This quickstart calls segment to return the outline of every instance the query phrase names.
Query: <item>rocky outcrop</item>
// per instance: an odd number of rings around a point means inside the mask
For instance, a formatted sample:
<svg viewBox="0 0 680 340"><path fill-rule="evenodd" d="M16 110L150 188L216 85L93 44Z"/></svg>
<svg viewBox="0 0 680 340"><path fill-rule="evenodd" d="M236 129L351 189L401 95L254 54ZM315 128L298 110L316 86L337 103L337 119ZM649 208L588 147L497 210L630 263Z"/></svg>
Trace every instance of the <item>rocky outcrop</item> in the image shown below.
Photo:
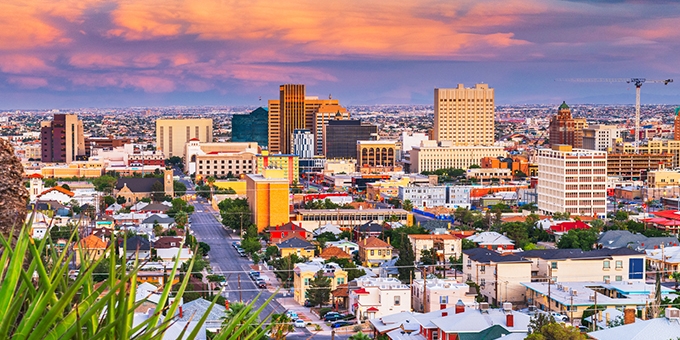
<svg viewBox="0 0 680 340"><path fill-rule="evenodd" d="M29 193L23 183L23 179L24 169L19 159L15 156L13 146L6 140L0 137L0 232L4 235L8 235L11 229L16 226L17 228L25 221Z"/></svg>

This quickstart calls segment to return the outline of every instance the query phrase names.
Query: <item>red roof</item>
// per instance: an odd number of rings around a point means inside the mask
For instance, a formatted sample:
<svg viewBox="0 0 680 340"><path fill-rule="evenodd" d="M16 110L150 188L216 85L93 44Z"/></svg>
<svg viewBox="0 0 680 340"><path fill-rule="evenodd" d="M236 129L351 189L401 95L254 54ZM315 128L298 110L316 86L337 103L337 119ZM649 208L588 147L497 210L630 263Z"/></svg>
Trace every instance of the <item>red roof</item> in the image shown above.
<svg viewBox="0 0 680 340"><path fill-rule="evenodd" d="M201 141L197 138L191 138L190 141Z"/></svg>
<svg viewBox="0 0 680 340"><path fill-rule="evenodd" d="M32 174L29 176L27 177L32 178L43 178L43 176L41 174L35 173L33 174Z"/></svg>
<svg viewBox="0 0 680 340"><path fill-rule="evenodd" d="M378 312L379 310L375 307L371 307L366 310L368 312Z"/></svg>
<svg viewBox="0 0 680 340"><path fill-rule="evenodd" d="M360 288L353 291L356 294L362 294L360 295L366 294L366 295L370 293L364 289L366 288L361 287L363 288Z"/></svg>
<svg viewBox="0 0 680 340"><path fill-rule="evenodd" d="M574 222L563 222L556 225L554 225L550 227L551 231L556 232L567 232L574 229L587 229L591 227L587 224L581 221L576 221Z"/></svg>
<svg viewBox="0 0 680 340"><path fill-rule="evenodd" d="M40 195L43 195L51 191L55 190L59 192L69 196L72 197L75 195L74 193L60 186L56 186L51 188L50 188L42 192Z"/></svg>
<svg viewBox="0 0 680 340"><path fill-rule="evenodd" d="M666 211L661 211L653 212L652 214L657 217L665 218L675 220L680 220L680 215L677 210L664 210Z"/></svg>

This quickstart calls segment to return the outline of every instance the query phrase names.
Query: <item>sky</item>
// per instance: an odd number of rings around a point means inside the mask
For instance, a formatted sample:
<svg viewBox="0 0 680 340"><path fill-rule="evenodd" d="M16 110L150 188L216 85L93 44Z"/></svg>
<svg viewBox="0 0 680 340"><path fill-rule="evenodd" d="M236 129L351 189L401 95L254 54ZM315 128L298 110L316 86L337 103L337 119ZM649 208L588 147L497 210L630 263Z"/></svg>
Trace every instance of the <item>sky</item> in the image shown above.
<svg viewBox="0 0 680 340"><path fill-rule="evenodd" d="M619 78L644 77L650 80L676 78L677 82L667 85L648 83L642 87L642 104L679 104L680 96L680 1L662 0L407 0L329 0L323 1L301 0L158 0L3 0L0 4L0 109L40 109L63 108L195 105L266 105L266 99L278 98L278 84L305 83L308 95L338 98L343 105L401 104L432 104L433 89L487 83L495 89L496 105L521 104L597 103L632 104L635 99L635 87L625 83L555 81L566 78Z"/></svg>

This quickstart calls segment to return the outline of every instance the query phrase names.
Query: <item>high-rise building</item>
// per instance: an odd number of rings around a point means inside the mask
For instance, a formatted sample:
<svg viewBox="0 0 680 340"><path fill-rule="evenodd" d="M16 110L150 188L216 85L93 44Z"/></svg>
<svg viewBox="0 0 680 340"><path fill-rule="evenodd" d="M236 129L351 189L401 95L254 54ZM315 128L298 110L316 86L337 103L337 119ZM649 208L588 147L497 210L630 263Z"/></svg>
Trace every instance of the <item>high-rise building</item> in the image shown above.
<svg viewBox="0 0 680 340"><path fill-rule="evenodd" d="M652 140L642 141L640 145L636 147L633 143L618 143L613 146L613 153L630 154L634 153L647 154L661 154L665 153L672 154L672 165L667 168L676 168L680 167L680 140L667 140L656 139Z"/></svg>
<svg viewBox="0 0 680 340"><path fill-rule="evenodd" d="M348 115L345 109L339 106L338 100L332 99L320 99L317 97L305 96L305 85L295 84L286 84L280 86L280 95L278 100L269 100L269 151L272 153L292 153L292 135L295 129L308 129L316 135L318 131L323 131L324 119L324 115L317 117L319 110L323 108L324 113L328 116L330 115L329 111L334 110L336 114L340 112L342 117Z"/></svg>
<svg viewBox="0 0 680 340"><path fill-rule="evenodd" d="M472 145L492 145L494 141L494 124L495 120L494 109L494 90L486 84L476 84L474 88L465 88L463 84L458 84L458 88L434 88L434 127L433 138L439 141L451 141L455 145L467 146Z"/></svg>
<svg viewBox="0 0 680 340"><path fill-rule="evenodd" d="M568 212L573 215L591 216L595 215L603 217L606 213L607 159L607 152L582 149L574 149L569 145L556 144L550 149L539 149L537 153L538 171L538 182L537 186L538 198L538 208L541 213L548 214Z"/></svg>
<svg viewBox="0 0 680 340"><path fill-rule="evenodd" d="M261 154L256 155L256 168L255 173L259 174L263 173L267 169L282 169L284 177L288 179L290 184L299 181L299 156L292 154L272 154L267 151L262 151Z"/></svg>
<svg viewBox="0 0 680 340"><path fill-rule="evenodd" d="M680 141L680 107L676 107L678 108L675 108L674 130L674 140L679 141Z"/></svg>
<svg viewBox="0 0 680 340"><path fill-rule="evenodd" d="M583 148L586 149L600 151L611 151L616 139L621 138L621 131L615 125L601 125L593 125L583 129Z"/></svg>
<svg viewBox="0 0 680 340"><path fill-rule="evenodd" d="M309 129L298 129L293 132L293 154L297 155L301 158L312 158L314 155L314 136Z"/></svg>
<svg viewBox="0 0 680 340"><path fill-rule="evenodd" d="M45 121L41 123L41 158L42 162L59 162L70 163L76 160L78 156L85 156L85 141L82 121L78 119L77 114L55 114L52 121Z"/></svg>
<svg viewBox="0 0 680 340"><path fill-rule="evenodd" d="M260 107L248 114L244 115L234 115L232 118L232 133L231 142L256 142L260 147L268 147L268 119L269 113L266 108Z"/></svg>
<svg viewBox="0 0 680 340"><path fill-rule="evenodd" d="M212 142L213 136L213 124L212 119L204 118L199 119L156 119L156 136L157 150L163 152L166 158L176 156L184 158L185 146L191 139L195 138L204 143Z"/></svg>
<svg viewBox="0 0 680 340"><path fill-rule="evenodd" d="M271 226L284 224L290 222L289 211L289 183L282 169L272 169L268 168L263 170L260 174L250 174L246 175L247 198L248 204L252 212L251 218L251 222L255 224L260 232ZM240 226L228 226L235 229L242 227Z"/></svg>
<svg viewBox="0 0 680 340"><path fill-rule="evenodd" d="M375 125L363 123L359 120L330 120L325 127L323 147L323 154L325 154L327 159L338 158L356 158L357 154L357 141L363 141L376 140L378 135L378 127Z"/></svg>
<svg viewBox="0 0 680 340"><path fill-rule="evenodd" d="M551 145L561 144L570 145L574 148L583 148L583 129L587 128L588 126L585 118L573 118L569 106L564 102L559 106L557 115L553 116L550 121L549 130L549 139Z"/></svg>
<svg viewBox="0 0 680 340"><path fill-rule="evenodd" d="M342 106L334 104L327 104L319 107L315 115L314 128L313 132L315 136L315 155L325 155L324 150L324 137L325 129L329 121L338 120L350 120L350 113Z"/></svg>

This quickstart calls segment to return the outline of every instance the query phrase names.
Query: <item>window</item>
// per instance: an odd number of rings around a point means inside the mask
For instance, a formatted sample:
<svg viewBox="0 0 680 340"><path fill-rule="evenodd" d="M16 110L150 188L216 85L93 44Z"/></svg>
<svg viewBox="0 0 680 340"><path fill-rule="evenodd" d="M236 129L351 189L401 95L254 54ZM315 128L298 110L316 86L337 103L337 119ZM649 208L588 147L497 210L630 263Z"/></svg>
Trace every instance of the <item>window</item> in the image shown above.
<svg viewBox="0 0 680 340"><path fill-rule="evenodd" d="M480 280L480 285L481 287L485 287L485 279L483 278L481 279Z"/></svg>
<svg viewBox="0 0 680 340"><path fill-rule="evenodd" d="M440 304L447 304L448 302L448 296L440 296Z"/></svg>
<svg viewBox="0 0 680 340"><path fill-rule="evenodd" d="M344 284L345 282L345 278L337 278L337 284L340 285Z"/></svg>
<svg viewBox="0 0 680 340"><path fill-rule="evenodd" d="M615 277L616 281L622 281L622 276L620 275L618 275Z"/></svg>
<svg viewBox="0 0 680 340"><path fill-rule="evenodd" d="M610 267L610 261L603 261L603 269L609 269Z"/></svg>
<svg viewBox="0 0 680 340"><path fill-rule="evenodd" d="M395 306L399 306L400 304L400 296L394 296L394 304Z"/></svg>
<svg viewBox="0 0 680 340"><path fill-rule="evenodd" d="M551 262L551 268L553 269L557 269L557 262Z"/></svg>
<svg viewBox="0 0 680 340"><path fill-rule="evenodd" d="M304 285L307 286L310 284L310 280L309 278L305 278L304 281Z"/></svg>
<svg viewBox="0 0 680 340"><path fill-rule="evenodd" d="M483 273L485 273L485 266L481 266L480 268L480 272Z"/></svg>
<svg viewBox="0 0 680 340"><path fill-rule="evenodd" d="M604 277L603 275L603 281L606 282L609 280L610 280L610 276L609 275L605 275Z"/></svg>
<svg viewBox="0 0 680 340"><path fill-rule="evenodd" d="M375 252L374 250L370 250L370 255L373 256Z"/></svg>
<svg viewBox="0 0 680 340"><path fill-rule="evenodd" d="M616 269L622 269L623 265L622 267L622 260L617 260L615 263Z"/></svg>

